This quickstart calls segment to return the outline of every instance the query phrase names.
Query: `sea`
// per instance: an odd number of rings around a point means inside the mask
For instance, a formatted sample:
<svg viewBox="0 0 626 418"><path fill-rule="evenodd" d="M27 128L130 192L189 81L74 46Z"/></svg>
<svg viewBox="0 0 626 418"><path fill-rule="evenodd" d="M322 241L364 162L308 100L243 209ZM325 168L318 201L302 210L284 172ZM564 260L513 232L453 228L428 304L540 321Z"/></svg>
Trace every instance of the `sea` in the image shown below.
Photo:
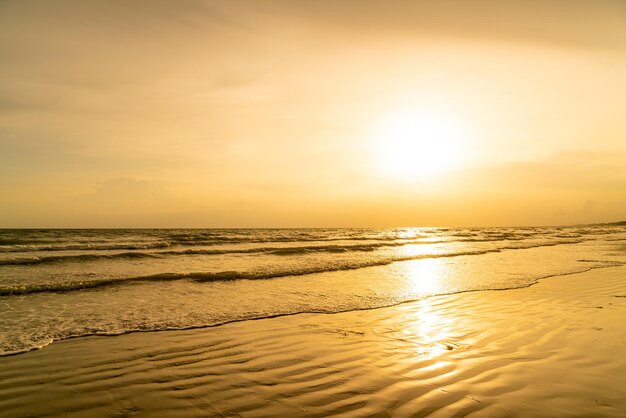
<svg viewBox="0 0 626 418"><path fill-rule="evenodd" d="M530 286L543 278L626 264L626 224L602 224L558 227L472 228L323 229L42 229L0 230L0 355L13 355L44 347L57 341L91 335L112 336L127 333L212 327L231 322L305 313L328 313L379 308L444 294L485 290L499 290Z"/></svg>

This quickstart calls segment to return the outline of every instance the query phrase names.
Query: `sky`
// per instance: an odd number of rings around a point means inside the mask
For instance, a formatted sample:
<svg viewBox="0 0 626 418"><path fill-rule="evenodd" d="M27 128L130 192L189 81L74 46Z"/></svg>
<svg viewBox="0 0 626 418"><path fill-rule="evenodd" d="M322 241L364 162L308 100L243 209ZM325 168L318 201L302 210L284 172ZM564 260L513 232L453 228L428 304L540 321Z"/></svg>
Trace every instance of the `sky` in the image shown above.
<svg viewBox="0 0 626 418"><path fill-rule="evenodd" d="M510 0L454 1L292 0L62 1L0 0L0 227L361 227L549 225L620 221L626 219L626 3L622 0Z"/></svg>

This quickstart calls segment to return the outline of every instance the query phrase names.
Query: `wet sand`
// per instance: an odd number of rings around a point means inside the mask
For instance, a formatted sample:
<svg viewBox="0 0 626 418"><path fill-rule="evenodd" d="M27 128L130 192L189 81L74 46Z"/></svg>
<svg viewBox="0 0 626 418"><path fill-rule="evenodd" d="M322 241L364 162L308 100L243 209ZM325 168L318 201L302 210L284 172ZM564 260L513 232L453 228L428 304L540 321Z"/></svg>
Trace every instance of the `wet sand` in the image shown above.
<svg viewBox="0 0 626 418"><path fill-rule="evenodd" d="M197 330L129 334L116 337L87 337L59 342L36 352L0 358L0 417L40 416L232 416L257 417L338 415L352 417L386 416L559 417L626 417L626 267L614 267L547 279L531 287L513 290L476 292L435 297L394 307L335 314L306 314L244 322Z"/></svg>

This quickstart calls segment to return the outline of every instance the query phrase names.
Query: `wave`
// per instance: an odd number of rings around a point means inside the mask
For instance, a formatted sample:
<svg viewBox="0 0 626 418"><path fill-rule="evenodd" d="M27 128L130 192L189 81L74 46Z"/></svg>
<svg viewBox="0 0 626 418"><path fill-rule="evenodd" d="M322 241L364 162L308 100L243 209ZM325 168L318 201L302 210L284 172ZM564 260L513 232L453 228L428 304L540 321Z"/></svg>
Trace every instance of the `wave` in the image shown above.
<svg viewBox="0 0 626 418"><path fill-rule="evenodd" d="M116 242L74 242L62 244L47 241L0 239L0 253L26 252L79 251L133 250L140 250L192 246L211 246L229 244L254 244L310 242L326 242L345 241L360 242L365 241L386 243L402 241L419 241L423 239L432 239L433 235L419 234L403 237L397 235L391 236L368 236L364 235L358 236L351 235L330 237L324 236L313 236L309 234L290 237L266 237L262 238L234 236L204 235L188 237L172 236L162 236L160 241ZM477 234L451 234L449 239L442 242L473 242L527 239L529 236L515 236L515 234L485 235L481 236Z"/></svg>
<svg viewBox="0 0 626 418"><path fill-rule="evenodd" d="M342 245L311 245L292 247L262 247L252 248L215 250L207 249L191 249L175 251L160 251L155 253L166 255L207 255L264 253L278 255L298 255L321 252L336 253L347 252L351 251L362 252L372 251L379 248L388 247L395 247L419 244L425 244L442 243L447 241L430 242L417 240L406 240L398 242L391 242L364 244Z"/></svg>
<svg viewBox="0 0 626 418"><path fill-rule="evenodd" d="M27 257L7 259L0 259L0 265L32 265L46 263L71 262L106 260L119 259L134 259L155 258L159 258L158 253L128 252L123 253L109 254L91 254L69 255L64 255L33 257Z"/></svg>
<svg viewBox="0 0 626 418"><path fill-rule="evenodd" d="M264 247L236 249L195 249L143 252L127 252L111 254L91 254L69 255L40 256L0 259L0 265L18 265L25 266L49 263L72 262L95 261L104 260L158 258L165 256L204 255L249 254L258 254L263 253L272 255L285 256L302 255L314 253L372 252L378 249L411 245L432 245L459 242L495 242L500 240L477 238L463 238L465 239L451 240L426 241L420 240L406 240L395 242L383 242L364 244L342 245L313 245L293 247ZM557 243L566 243L564 240ZM570 241L576 243L581 241Z"/></svg>
<svg viewBox="0 0 626 418"><path fill-rule="evenodd" d="M370 252L382 247L395 247L421 243L428 244L441 243L446 241L431 242L405 241L406 242L345 245L328 245L292 247L266 247L235 249L193 249L165 251L141 252L129 252L110 254L91 254L69 255L40 256L0 259L0 265L32 265L48 263L94 261L102 260L125 259L159 258L165 256L245 254L265 253L275 255L300 255L319 252L340 253L353 251L358 252Z"/></svg>
<svg viewBox="0 0 626 418"><path fill-rule="evenodd" d="M48 292L63 292L85 290L143 282L164 282L182 280L188 280L196 282L210 282L240 280L264 280L292 276L300 276L319 273L352 270L371 267L388 265L397 262L425 259L465 256L474 256L511 250L516 250L569 244L573 242L554 242L534 245L502 247L493 249L433 254L424 254L409 256L388 257L374 260L366 260L359 262L339 264L332 266L325 265L289 270L250 272L229 271L213 272L165 273L151 275L121 278L114 278L84 281L78 281L22 285L0 286L0 296L23 295Z"/></svg>
<svg viewBox="0 0 626 418"><path fill-rule="evenodd" d="M135 243L128 243L92 244L76 243L60 245L59 244L33 245L24 245L5 247L0 247L0 253L7 253L28 252L39 251L43 252L60 251L79 251L83 250L94 251L117 250L134 250L151 249L166 248L171 246L171 242L137 242Z"/></svg>
<svg viewBox="0 0 626 418"><path fill-rule="evenodd" d="M235 323L301 315L306 314L330 314L381 309L413 303L432 297L477 292L502 291L531 287L543 280L555 277L574 275L594 270L626 265L624 262L603 262L605 264L575 269L568 271L547 274L534 277L529 277L528 281L504 287L481 287L472 289L444 292L427 295L422 298L416 299L412 298L386 303L375 304L370 306L331 310L322 309L318 310L313 309L262 315L248 315L231 319L197 324L129 328L111 331L82 330L73 334L49 337L44 341L39 341L26 348L4 351L0 351L0 357L14 356L41 349L55 342L94 336L103 337L110 337L138 333L172 331L179 331L220 327L228 324Z"/></svg>
<svg viewBox="0 0 626 418"><path fill-rule="evenodd" d="M43 252L58 251L94 251L117 250L132 250L153 249L183 246L210 246L228 244L252 244L275 243L314 242L355 241L375 241L390 242L410 239L416 241L426 236L410 237L411 238L387 237L344 237L322 238L304 238L300 237L288 238L277 238L255 239L235 237L217 237L210 239L194 239L184 240L178 239L169 241L151 242L123 243L81 243L59 244L49 244L17 245L3 246L0 242L0 253L27 252L39 251Z"/></svg>

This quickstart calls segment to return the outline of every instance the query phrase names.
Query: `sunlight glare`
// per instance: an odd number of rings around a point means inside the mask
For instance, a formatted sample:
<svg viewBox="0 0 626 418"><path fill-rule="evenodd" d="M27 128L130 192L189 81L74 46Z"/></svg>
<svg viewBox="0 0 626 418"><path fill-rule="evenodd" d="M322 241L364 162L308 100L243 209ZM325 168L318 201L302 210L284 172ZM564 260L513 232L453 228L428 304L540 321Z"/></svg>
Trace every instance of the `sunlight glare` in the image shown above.
<svg viewBox="0 0 626 418"><path fill-rule="evenodd" d="M425 259L406 261L403 266L404 268L403 274L408 280L411 290L414 294L421 295L432 294L441 291L441 279L445 272L440 260L431 258Z"/></svg>
<svg viewBox="0 0 626 418"><path fill-rule="evenodd" d="M443 110L430 108L401 111L394 111L382 116L375 124L374 133L374 152L376 160L381 172L390 177L405 180L426 180L458 167L463 154L462 147L465 140L465 133L458 119Z"/></svg>

